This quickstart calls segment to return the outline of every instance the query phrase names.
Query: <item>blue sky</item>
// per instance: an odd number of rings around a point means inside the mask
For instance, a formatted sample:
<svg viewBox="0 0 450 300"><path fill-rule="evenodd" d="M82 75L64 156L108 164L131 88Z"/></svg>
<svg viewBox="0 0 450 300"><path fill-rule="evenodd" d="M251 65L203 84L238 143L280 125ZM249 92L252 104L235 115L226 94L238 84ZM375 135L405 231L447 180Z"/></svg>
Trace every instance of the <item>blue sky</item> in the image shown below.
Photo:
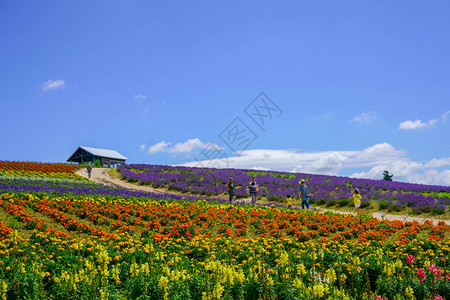
<svg viewBox="0 0 450 300"><path fill-rule="evenodd" d="M260 168L374 178L380 178L383 169L391 170L396 180L450 185L450 39L450 3L443 1L384 1L283 1L188 1L173 2L125 1L19 1L0 1L0 129L0 160L64 162L79 145L116 150L130 158L129 163L174 164L195 164L205 158L205 150L215 149L224 157L233 158L226 163L231 167ZM254 136L250 144L233 148L239 151L239 157L219 135L237 124L245 124ZM261 108L261 91L280 109L267 117L262 130L245 111L246 106Z"/></svg>

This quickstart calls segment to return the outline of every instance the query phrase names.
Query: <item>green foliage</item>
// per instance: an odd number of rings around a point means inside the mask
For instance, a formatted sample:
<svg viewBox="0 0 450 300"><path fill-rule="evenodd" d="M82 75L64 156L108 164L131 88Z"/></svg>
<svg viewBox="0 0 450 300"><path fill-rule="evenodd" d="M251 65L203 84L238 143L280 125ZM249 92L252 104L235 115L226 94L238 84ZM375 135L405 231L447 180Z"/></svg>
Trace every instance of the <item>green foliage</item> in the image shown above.
<svg viewBox="0 0 450 300"><path fill-rule="evenodd" d="M360 207L363 208L367 208L371 206L371 203L368 201L363 201L362 200L361 205Z"/></svg>
<svg viewBox="0 0 450 300"><path fill-rule="evenodd" d="M444 214L446 210L445 207L431 207L431 211L432 213L437 215Z"/></svg>
<svg viewBox="0 0 450 300"><path fill-rule="evenodd" d="M263 176L267 174L267 172L261 171L257 172L259 171L251 171L246 173L251 177L257 177L259 175L263 175Z"/></svg>
<svg viewBox="0 0 450 300"><path fill-rule="evenodd" d="M335 200L328 200L325 204L326 207L330 207L334 205L336 205L337 201Z"/></svg>
<svg viewBox="0 0 450 300"><path fill-rule="evenodd" d="M353 201L349 199L344 198L342 199L337 200L337 203L338 207L353 206Z"/></svg>
<svg viewBox="0 0 450 300"><path fill-rule="evenodd" d="M418 206L417 206L413 208L412 209L413 213L416 214L427 213L431 212L431 210L430 206L426 205L420 205Z"/></svg>
<svg viewBox="0 0 450 300"><path fill-rule="evenodd" d="M378 281L377 288L376 290L377 294L386 296L389 299L398 299L400 295L404 294L403 293L402 284L397 278L393 277L389 278L383 278Z"/></svg>
<svg viewBox="0 0 450 300"><path fill-rule="evenodd" d="M11 284L14 288L8 291L8 299L39 299L39 293L40 279L38 275L32 273L28 274L24 273L19 273L15 279L14 284Z"/></svg>
<svg viewBox="0 0 450 300"><path fill-rule="evenodd" d="M450 280L441 280L437 282L436 288L436 292L444 298L442 299L450 299Z"/></svg>
<svg viewBox="0 0 450 300"><path fill-rule="evenodd" d="M389 201L387 200L380 200L382 201L378 201L378 204L377 202L379 209L384 210L382 209L387 209L390 205Z"/></svg>
<svg viewBox="0 0 450 300"><path fill-rule="evenodd" d="M138 180L137 178L131 178L131 177L126 180L131 183L135 183L139 181Z"/></svg>
<svg viewBox="0 0 450 300"><path fill-rule="evenodd" d="M418 299L426 299L427 296L429 296L429 290L426 284L420 283L419 280L411 280L411 286L413 290L415 298Z"/></svg>
<svg viewBox="0 0 450 300"><path fill-rule="evenodd" d="M93 164L93 167L102 167L101 162L100 160L96 159Z"/></svg>
<svg viewBox="0 0 450 300"><path fill-rule="evenodd" d="M404 208L405 207L400 205L394 204L392 206L391 204L388 208L388 211L391 212L393 211L398 212L403 210Z"/></svg>

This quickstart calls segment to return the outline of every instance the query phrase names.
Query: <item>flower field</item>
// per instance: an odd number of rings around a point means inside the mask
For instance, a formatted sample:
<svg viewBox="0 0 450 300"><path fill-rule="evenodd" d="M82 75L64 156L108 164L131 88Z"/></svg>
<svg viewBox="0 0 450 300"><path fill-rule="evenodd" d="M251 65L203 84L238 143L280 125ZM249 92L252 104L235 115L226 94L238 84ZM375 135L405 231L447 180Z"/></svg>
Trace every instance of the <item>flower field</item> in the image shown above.
<svg viewBox="0 0 450 300"><path fill-rule="evenodd" d="M56 163L58 164L50 163L22 162L12 161L0 161L0 175L24 176L37 177L64 178L69 178L82 179L82 177L73 173L81 166L77 165L66 164Z"/></svg>
<svg viewBox="0 0 450 300"><path fill-rule="evenodd" d="M54 180L11 178L0 174L0 296L4 299L450 299L450 227L442 222L438 224L379 220L365 213L354 216L296 210L273 206L231 205L225 204L219 198L194 196L166 195L133 191L73 180Z"/></svg>
<svg viewBox="0 0 450 300"><path fill-rule="evenodd" d="M437 214L447 213L450 205L450 187L414 184L376 180L296 173L284 173L280 172L230 169L215 169L165 166L139 164L123 165L118 168L123 179L141 184L147 184L157 188L162 187L184 193L206 195L226 194L226 184L229 178L233 178L236 186L235 194L237 198L249 197L245 187L251 180L254 175L261 186L259 194L269 202L277 202L282 203L287 194L298 195L298 183L301 178L305 178L313 195L310 201L316 205L330 206L353 207L353 201L349 200L353 188L358 188L361 192L363 199L362 207L372 207L383 210L392 211L403 211L408 210L414 214L430 213Z"/></svg>
<svg viewBox="0 0 450 300"><path fill-rule="evenodd" d="M101 195L109 199L112 199L116 197L140 197L156 199L167 199L188 201L207 200L222 203L226 201L218 197L203 197L192 195L183 195L167 193L163 194L151 192L145 192L114 187L111 187L95 183L85 181L84 179L76 181L72 180L60 180L36 178L31 177L27 178L3 178L0 175L0 193L10 192L19 193L40 193L80 195Z"/></svg>

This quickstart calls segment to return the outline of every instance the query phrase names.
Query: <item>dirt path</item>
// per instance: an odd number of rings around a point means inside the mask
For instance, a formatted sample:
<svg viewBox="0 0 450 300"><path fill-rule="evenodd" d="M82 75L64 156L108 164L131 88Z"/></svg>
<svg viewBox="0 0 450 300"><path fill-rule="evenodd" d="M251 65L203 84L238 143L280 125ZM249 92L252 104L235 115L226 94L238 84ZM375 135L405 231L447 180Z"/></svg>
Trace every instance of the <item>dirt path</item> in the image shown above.
<svg viewBox="0 0 450 300"><path fill-rule="evenodd" d="M381 212L371 212L372 216L380 220L390 220L388 221L398 220L404 222L411 222L416 221L420 223L421 224L428 220L432 221L435 225L440 221L444 222L448 225L450 225L450 220L446 220L437 218L433 218L428 216L422 217L418 216L404 215L394 215L388 214ZM321 212L331 211L331 212L343 214L350 214L355 215L358 213L354 212L354 213L350 212L338 211L321 208L312 208L315 209Z"/></svg>
<svg viewBox="0 0 450 300"><path fill-rule="evenodd" d="M141 186L135 185L117 178L112 177L108 172L111 169L103 168L93 168L92 171L90 180L110 186L119 187L125 188L133 190L142 191L153 192L161 194L162 193L168 193L148 186ZM86 167L77 171L76 170L76 174L88 178Z"/></svg>
<svg viewBox="0 0 450 300"><path fill-rule="evenodd" d="M171 192L169 192L147 186L142 186L129 183L113 177L107 172L111 169L103 168L93 168L90 180L104 184L110 186L120 187L140 191L146 191L158 193L164 193L166 194ZM396 215L388 214L381 212L372 212L371 214L375 217L380 220L398 220L403 222L410 221L410 222L415 221L422 223L430 219L436 225L439 221L443 221L448 225L450 225L450 220L446 220L437 218L415 216L405 215ZM311 209L321 212L331 211L331 212L343 214L351 214L356 215L356 212L348 212L332 210L321 208L315 207L311 207ZM76 174L80 175L87 178L88 177L86 167L77 171ZM243 202L250 203L250 198L246 198L242 199L239 199L238 202Z"/></svg>

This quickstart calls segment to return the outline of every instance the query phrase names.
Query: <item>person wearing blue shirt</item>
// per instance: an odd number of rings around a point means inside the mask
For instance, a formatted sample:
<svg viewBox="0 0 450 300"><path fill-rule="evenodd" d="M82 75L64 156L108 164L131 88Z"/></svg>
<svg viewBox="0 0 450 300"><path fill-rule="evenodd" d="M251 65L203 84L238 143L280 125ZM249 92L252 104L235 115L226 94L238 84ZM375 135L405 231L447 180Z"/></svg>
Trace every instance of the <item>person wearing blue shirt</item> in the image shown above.
<svg viewBox="0 0 450 300"><path fill-rule="evenodd" d="M299 190L299 200L301 200L302 209L305 209L305 205L307 210L308 208L309 210L309 200L310 196L309 195L308 188L306 185L306 181L303 179L301 179L299 183L300 183Z"/></svg>

